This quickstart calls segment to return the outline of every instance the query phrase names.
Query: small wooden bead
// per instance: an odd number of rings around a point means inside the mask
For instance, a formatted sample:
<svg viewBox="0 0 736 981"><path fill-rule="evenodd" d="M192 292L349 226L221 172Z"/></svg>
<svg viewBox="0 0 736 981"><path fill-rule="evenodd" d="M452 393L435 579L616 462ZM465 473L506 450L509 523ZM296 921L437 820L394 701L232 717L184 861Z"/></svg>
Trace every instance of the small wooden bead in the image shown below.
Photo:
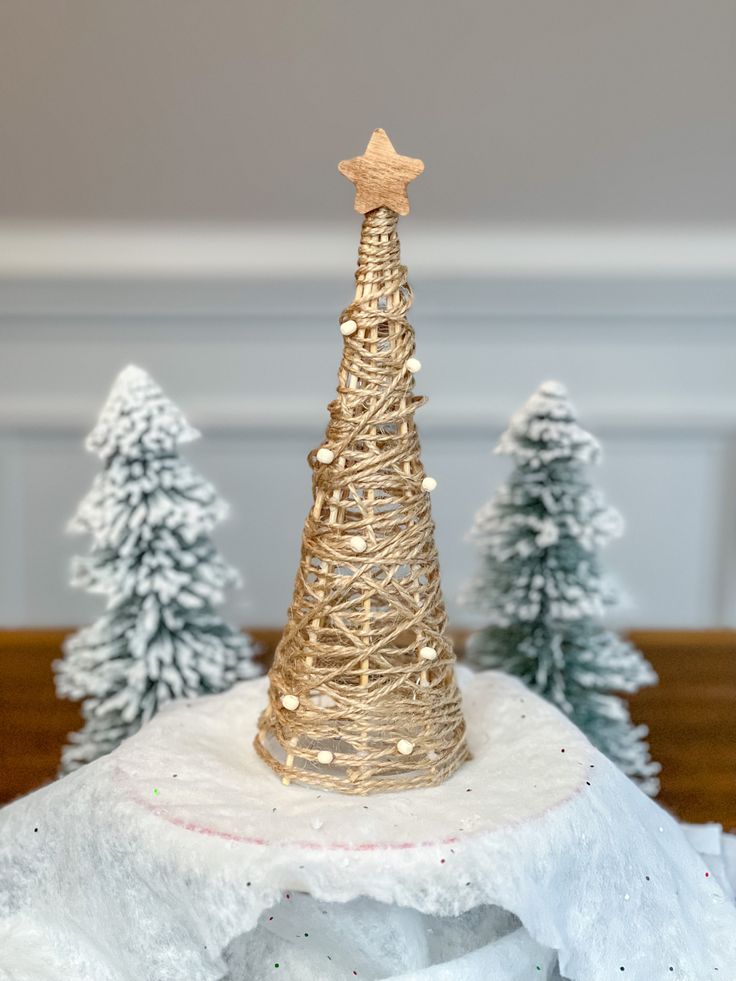
<svg viewBox="0 0 736 981"><path fill-rule="evenodd" d="M340 324L340 330L343 336L349 336L353 334L357 331L357 324L354 320L350 319L345 321Z"/></svg>
<svg viewBox="0 0 736 981"><path fill-rule="evenodd" d="M410 357L406 362L406 367L409 372L413 374L421 370L422 365L420 360L415 357Z"/></svg>
<svg viewBox="0 0 736 981"><path fill-rule="evenodd" d="M437 659L437 653L436 649L430 646L422 647L419 653L421 658L426 660L433 661Z"/></svg>
<svg viewBox="0 0 736 981"><path fill-rule="evenodd" d="M327 765L331 764L333 762L334 756L332 752L327 750L320 750L317 755L317 759L320 764Z"/></svg>
<svg viewBox="0 0 736 981"><path fill-rule="evenodd" d="M357 553L361 553L365 551L367 547L367 543L363 537L357 535L350 538L350 542L349 543L352 550Z"/></svg>
<svg viewBox="0 0 736 981"><path fill-rule="evenodd" d="M422 490L427 492L431 492L435 490L437 486L437 480L430 476L428 476L423 479L421 484Z"/></svg>
<svg viewBox="0 0 736 981"><path fill-rule="evenodd" d="M411 755L414 749L414 745L409 741L405 739L400 739L397 744L397 749L399 753L406 756Z"/></svg>
<svg viewBox="0 0 736 981"><path fill-rule="evenodd" d="M323 464L331 464L334 460L334 454L332 450L327 447L320 447L316 455L318 461Z"/></svg>
<svg viewBox="0 0 736 981"><path fill-rule="evenodd" d="M289 711L294 711L299 707L300 701L298 696L291 694L284 694L280 700L283 708Z"/></svg>

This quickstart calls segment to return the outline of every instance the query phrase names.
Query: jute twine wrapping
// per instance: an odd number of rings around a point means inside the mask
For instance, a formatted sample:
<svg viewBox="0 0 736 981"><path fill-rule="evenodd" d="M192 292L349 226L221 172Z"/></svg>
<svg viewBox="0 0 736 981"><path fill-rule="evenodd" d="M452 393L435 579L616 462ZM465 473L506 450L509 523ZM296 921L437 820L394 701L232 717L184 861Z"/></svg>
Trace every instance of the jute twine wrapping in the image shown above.
<svg viewBox="0 0 736 981"><path fill-rule="evenodd" d="M358 323L356 332L345 338L336 399L329 406L330 417L324 445L335 453L332 464L319 463L313 450L307 458L313 470L314 505L304 525L300 562L288 621L270 673L269 702L259 721L255 750L286 783L293 780L347 793L365 794L441 783L468 758L460 696L453 677L454 654L446 632L446 621L428 492L422 490L423 470L413 412L426 400L413 394L413 376L405 365L415 349L414 331L405 317L413 298L400 257L396 212L381 207L364 216L354 301L342 316ZM358 555L350 544L355 535L365 540L366 550ZM298 708L289 711L281 702L283 696L297 696ZM419 651L427 646L436 650L436 660L422 659ZM329 763L318 762L319 751L334 755Z"/></svg>

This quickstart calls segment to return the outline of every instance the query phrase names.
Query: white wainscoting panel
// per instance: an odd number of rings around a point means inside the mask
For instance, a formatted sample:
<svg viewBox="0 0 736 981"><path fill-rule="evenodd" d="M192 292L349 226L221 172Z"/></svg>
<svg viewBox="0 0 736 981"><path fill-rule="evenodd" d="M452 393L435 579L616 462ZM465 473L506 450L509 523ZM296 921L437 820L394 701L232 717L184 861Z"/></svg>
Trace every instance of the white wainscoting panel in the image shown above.
<svg viewBox="0 0 736 981"><path fill-rule="evenodd" d="M334 257L321 269L311 250L307 277L291 239L252 268L238 266L237 241L219 271L213 262L145 271L131 265L60 263L56 270L46 250L42 269L0 260L0 624L49 625L82 623L100 612L100 601L66 587L68 559L86 543L65 533L64 526L98 466L81 447L117 371L131 361L146 367L200 428L204 437L186 451L232 504L232 517L217 535L225 553L243 572L246 587L231 599L228 612L237 622L270 625L283 622L295 573L302 522L310 501L310 474L304 457L323 435L340 355L339 311L351 298L352 255L346 254L344 276L338 276ZM433 502L445 589L453 624L474 622L456 603L458 590L473 568L474 552L464 539L475 512L502 479L508 465L490 452L506 420L542 380L553 376L567 383L585 422L604 442L605 462L595 477L627 517L627 536L608 550L607 562L627 588L633 603L615 622L651 626L706 627L736 622L736 273L724 260L711 268L695 260L670 262L665 248L658 265L640 241L632 255L649 255L644 273L623 262L604 276L584 241L564 252L564 263L505 265L475 258L471 276L457 260L449 272L431 258L448 245L440 236L417 249L424 258L412 277L416 295L413 316L423 368L416 385L431 401L418 415L426 469L440 481ZM241 255L256 255L258 245L249 239ZM488 255L503 255L502 243L494 240ZM483 254L483 237L477 233L473 246Z"/></svg>

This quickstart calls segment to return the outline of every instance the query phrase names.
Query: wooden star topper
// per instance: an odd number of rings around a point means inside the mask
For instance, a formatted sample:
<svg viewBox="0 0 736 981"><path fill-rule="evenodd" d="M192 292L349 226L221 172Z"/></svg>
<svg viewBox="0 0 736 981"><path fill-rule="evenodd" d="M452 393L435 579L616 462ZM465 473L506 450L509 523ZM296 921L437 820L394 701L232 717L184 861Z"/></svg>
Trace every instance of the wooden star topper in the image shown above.
<svg viewBox="0 0 736 981"><path fill-rule="evenodd" d="M406 188L409 183L424 171L424 165L421 160L398 155L385 131L379 128L374 131L363 155L340 163L337 169L356 186L355 210L362 215L383 205L402 216L408 214L410 209Z"/></svg>

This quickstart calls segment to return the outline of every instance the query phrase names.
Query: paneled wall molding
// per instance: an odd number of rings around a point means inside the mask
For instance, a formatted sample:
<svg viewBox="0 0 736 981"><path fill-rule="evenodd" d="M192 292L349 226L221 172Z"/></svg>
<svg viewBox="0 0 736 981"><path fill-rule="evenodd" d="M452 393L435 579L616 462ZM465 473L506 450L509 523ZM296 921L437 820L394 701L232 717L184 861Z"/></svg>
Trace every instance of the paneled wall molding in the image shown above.
<svg viewBox="0 0 736 981"><path fill-rule="evenodd" d="M225 551L245 573L246 590L233 598L229 609L236 622L281 623L289 600L303 516L309 505L310 474L304 458L323 434L342 344L337 317L350 299L358 219L338 229L92 229L0 230L0 625L83 623L100 610L93 599L66 588L68 560L84 543L62 532L79 499L87 491L98 464L81 448L116 373L131 360L148 369L203 433L186 453L232 504L232 520L221 530ZM423 368L416 386L430 401L418 414L425 466L440 482L432 500L448 606L456 626L473 622L455 600L476 558L464 539L475 512L507 473L507 463L490 452L509 416L546 377L566 382L586 424L604 441L604 466L595 478L626 517L629 530L607 559L637 602L618 622L645 626L700 627L736 623L736 505L736 233L697 231L591 233L549 230L427 228L411 219L402 230L403 249L415 289L414 321Z"/></svg>
<svg viewBox="0 0 736 981"><path fill-rule="evenodd" d="M691 405L664 405L654 402L635 402L600 404L586 402L585 425L598 433L611 436L724 435L736 435L736 400L707 400ZM204 435L242 436L267 438L284 434L317 438L327 421L323 400L280 401L272 406L264 405L262 400L239 399L223 400L214 397L206 400L187 399L187 415ZM49 400L42 398L30 401L0 399L0 432L30 436L36 434L82 437L88 431L101 406L93 399L67 399ZM508 402L464 403L460 400L447 402L435 397L419 414L418 422L423 433L462 437L482 437L498 431L509 421Z"/></svg>
<svg viewBox="0 0 736 981"><path fill-rule="evenodd" d="M356 245L357 219L336 225L180 225L0 223L0 279L61 277L87 279L142 278L282 279L341 276ZM736 228L711 226L609 227L528 226L429 224L413 218L402 224L402 241L414 275L457 278L514 277L681 277L708 278L736 276Z"/></svg>

